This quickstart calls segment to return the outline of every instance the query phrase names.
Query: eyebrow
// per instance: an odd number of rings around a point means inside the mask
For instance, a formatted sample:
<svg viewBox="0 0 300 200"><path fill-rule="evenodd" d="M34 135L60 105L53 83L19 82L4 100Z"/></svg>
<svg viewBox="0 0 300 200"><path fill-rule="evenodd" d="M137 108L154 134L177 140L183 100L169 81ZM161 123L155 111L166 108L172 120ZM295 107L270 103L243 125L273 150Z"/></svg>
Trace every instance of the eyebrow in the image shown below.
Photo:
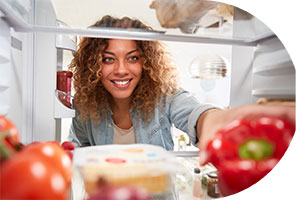
<svg viewBox="0 0 300 200"><path fill-rule="evenodd" d="M107 51L104 51L103 54L109 54L115 56L115 53ZM131 51L126 54L127 55L129 55L139 50L135 49Z"/></svg>

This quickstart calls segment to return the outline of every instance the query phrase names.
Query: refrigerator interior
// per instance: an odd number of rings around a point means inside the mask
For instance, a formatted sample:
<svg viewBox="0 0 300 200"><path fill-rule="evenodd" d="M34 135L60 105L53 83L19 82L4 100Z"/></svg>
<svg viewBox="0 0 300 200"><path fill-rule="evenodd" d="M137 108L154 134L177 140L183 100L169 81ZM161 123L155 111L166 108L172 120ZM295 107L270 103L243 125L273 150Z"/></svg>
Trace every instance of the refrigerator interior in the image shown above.
<svg viewBox="0 0 300 200"><path fill-rule="evenodd" d="M195 34L184 34L178 28L168 29L161 27L157 18L155 10L149 8L151 0L105 1L107 0L81 2L83 1L36 0L18 1L2 0L0 4L1 16L0 22L1 30L0 96L0 112L13 120L21 134L21 142L28 143L35 141L55 140L62 141L66 140L71 119L75 111L66 107L55 96L56 82L56 71L62 69L68 69L68 65L72 58L72 52L76 50L76 43L67 36L74 36L78 39L83 36L162 40L172 54L180 72L181 85L184 89L188 90L202 102L212 103L231 108L248 103L254 103L261 98L295 99L295 68L286 50L274 33L258 19L250 14L238 8L234 8L234 16L221 26L212 28L200 27ZM189 71L190 64L194 58L209 51L226 59L228 69L226 77L221 79L199 79L191 78ZM157 32L144 34L130 31L91 30L86 28L107 13L117 17L128 16L140 19L145 23L152 26ZM213 12L201 21L203 25L209 21L217 22L219 18ZM69 27L59 27L56 20L64 21ZM174 134L182 134L175 129Z"/></svg>
<svg viewBox="0 0 300 200"><path fill-rule="evenodd" d="M291 59L284 46L274 33L256 17L238 8L234 8L234 17L220 27L208 28L202 27L194 34L184 34L178 28L168 29L161 27L156 16L155 10L149 8L150 0L128 0L124 1L110 0L91 0L87 1L77 0L0 0L0 114L5 115L14 122L20 132L21 142L27 144L34 141L56 140L61 142L67 139L70 124L75 111L64 106L58 99L56 95L56 71L61 70L68 70L68 65L72 58L72 54L76 49L75 37L79 40L80 36L160 40L165 43L172 54L180 72L182 87L190 92L203 102L211 103L230 108L249 103L255 103L263 98L295 101L295 68ZM224 57L227 63L227 74L225 78L219 79L201 79L191 78L189 68L194 58L208 52ZM90 30L86 28L107 13L118 17L125 16L135 17L152 26L157 32L147 34L131 31ZM210 22L219 22L213 12L200 22L204 25ZM73 192L73 199L81 199L83 187L79 185ZM174 127L174 140L177 140L179 135L184 134ZM68 26L62 27L58 25L57 20L65 22ZM177 142L174 141L176 151ZM186 178L191 174L185 174ZM187 171L191 171L190 167Z"/></svg>

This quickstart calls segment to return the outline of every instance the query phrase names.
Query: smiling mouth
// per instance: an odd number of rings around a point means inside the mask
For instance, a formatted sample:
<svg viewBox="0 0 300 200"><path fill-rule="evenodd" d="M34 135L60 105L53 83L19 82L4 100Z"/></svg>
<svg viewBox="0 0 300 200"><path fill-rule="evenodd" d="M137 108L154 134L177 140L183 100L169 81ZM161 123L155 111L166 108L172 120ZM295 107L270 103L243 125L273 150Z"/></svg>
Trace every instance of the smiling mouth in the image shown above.
<svg viewBox="0 0 300 200"><path fill-rule="evenodd" d="M127 85L132 79L128 79L130 80L122 81L114 81L112 80L113 83L121 86Z"/></svg>

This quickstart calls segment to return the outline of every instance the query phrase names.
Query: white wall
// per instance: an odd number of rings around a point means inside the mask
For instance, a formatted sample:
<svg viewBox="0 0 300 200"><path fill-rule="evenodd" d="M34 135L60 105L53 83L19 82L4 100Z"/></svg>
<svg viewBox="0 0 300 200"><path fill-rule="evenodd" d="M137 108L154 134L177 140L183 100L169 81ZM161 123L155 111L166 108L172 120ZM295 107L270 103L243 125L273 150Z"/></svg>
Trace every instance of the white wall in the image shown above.
<svg viewBox="0 0 300 200"><path fill-rule="evenodd" d="M231 70L231 56L232 46L230 45L199 44L192 43L172 42L165 42L169 48L169 50L172 54L177 65L179 67L181 80L181 86L185 89L189 91L194 95L202 102L207 103L211 103L226 107L229 105L230 86ZM228 68L227 74L225 78L208 80L192 78L189 72L189 66L194 58L208 52L215 53L215 54L223 57L229 63Z"/></svg>
<svg viewBox="0 0 300 200"><path fill-rule="evenodd" d="M231 81L230 103L229 107L232 108L245 104L250 103L252 103L252 98L251 94L252 86L252 63L254 51L254 47L233 46L232 51L233 55L232 64L232 68L231 77L232 77Z"/></svg>

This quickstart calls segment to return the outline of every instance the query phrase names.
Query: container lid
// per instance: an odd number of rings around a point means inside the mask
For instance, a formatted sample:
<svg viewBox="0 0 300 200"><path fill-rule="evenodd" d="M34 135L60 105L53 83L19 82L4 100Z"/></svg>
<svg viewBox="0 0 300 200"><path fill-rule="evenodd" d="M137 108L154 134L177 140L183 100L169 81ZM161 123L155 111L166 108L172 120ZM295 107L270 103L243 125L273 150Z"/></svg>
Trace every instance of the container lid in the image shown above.
<svg viewBox="0 0 300 200"><path fill-rule="evenodd" d="M132 166L143 168L151 169L153 173L161 172L161 171L169 173L177 172L178 161L174 155L162 147L148 144L137 144L121 145L113 144L111 145L103 145L93 146L78 148L74 150L73 163L75 167L87 167L89 166L97 168L109 168L113 166L120 169L118 172L110 172L114 174L119 173L117 174L127 173L126 171L122 172L127 165L129 169ZM135 173L134 169L131 173Z"/></svg>
<svg viewBox="0 0 300 200"><path fill-rule="evenodd" d="M216 171L212 171L214 172L210 172L208 175L208 177L213 178L218 178L218 175Z"/></svg>

